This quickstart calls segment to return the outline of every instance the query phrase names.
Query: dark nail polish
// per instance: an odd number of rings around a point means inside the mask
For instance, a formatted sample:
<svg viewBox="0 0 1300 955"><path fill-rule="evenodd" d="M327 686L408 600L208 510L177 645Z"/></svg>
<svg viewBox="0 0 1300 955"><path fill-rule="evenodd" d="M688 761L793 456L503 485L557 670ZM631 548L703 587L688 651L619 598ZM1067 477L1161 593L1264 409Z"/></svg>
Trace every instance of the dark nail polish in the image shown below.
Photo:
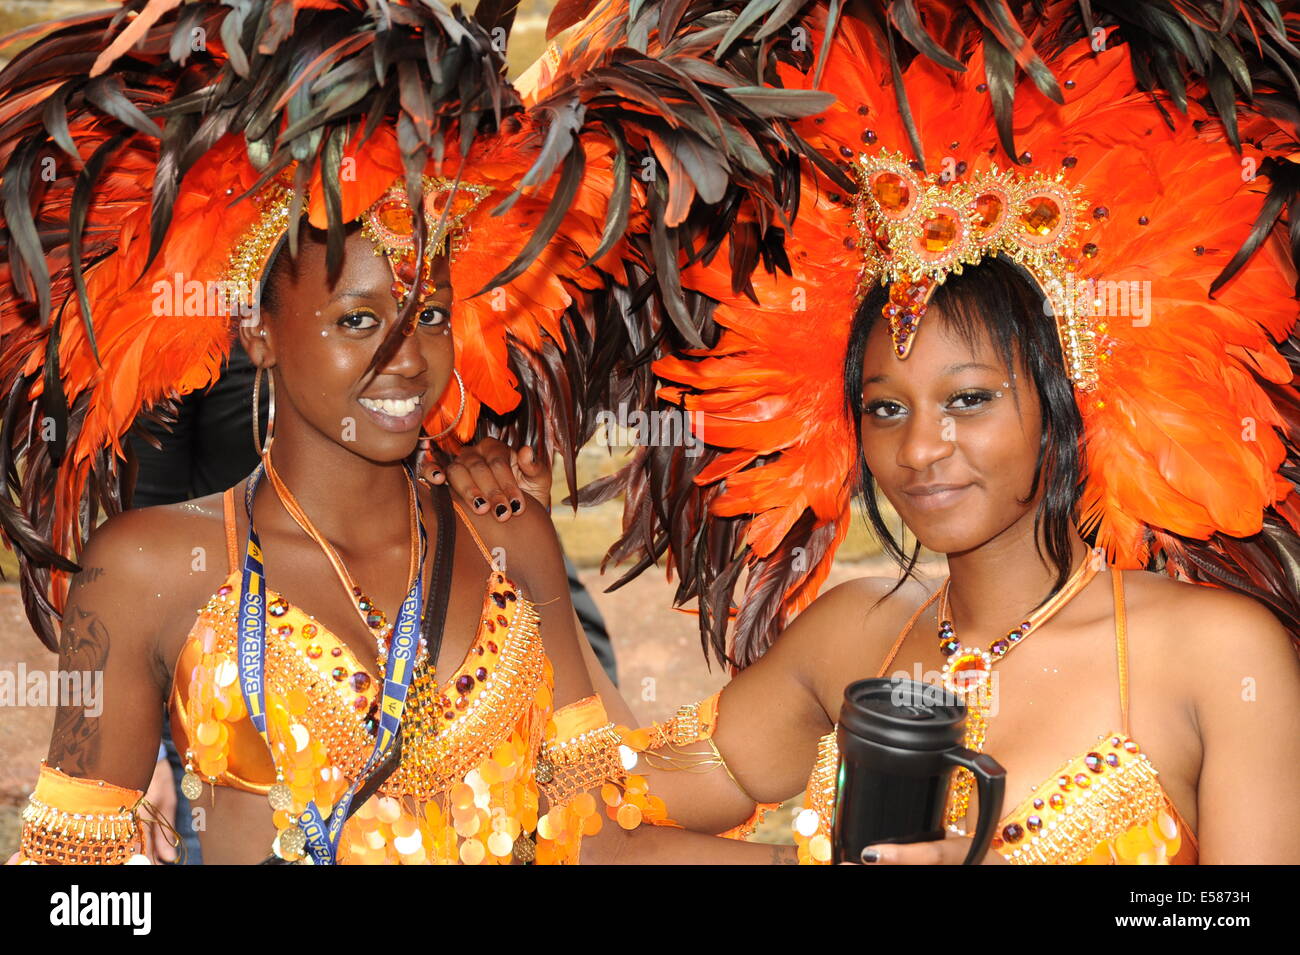
<svg viewBox="0 0 1300 955"><path fill-rule="evenodd" d="M473 503L474 508L477 509L484 507L486 504L486 500L480 497L475 497Z"/></svg>
<svg viewBox="0 0 1300 955"><path fill-rule="evenodd" d="M879 861L880 855L878 850L867 848L862 850L861 855L861 861L864 863L875 863Z"/></svg>
<svg viewBox="0 0 1300 955"><path fill-rule="evenodd" d="M498 518L506 514L508 508L503 504L498 504L495 509L495 513Z"/></svg>
<svg viewBox="0 0 1300 955"><path fill-rule="evenodd" d="M512 513L518 513L522 506L521 502L515 498L510 501L510 509Z"/></svg>

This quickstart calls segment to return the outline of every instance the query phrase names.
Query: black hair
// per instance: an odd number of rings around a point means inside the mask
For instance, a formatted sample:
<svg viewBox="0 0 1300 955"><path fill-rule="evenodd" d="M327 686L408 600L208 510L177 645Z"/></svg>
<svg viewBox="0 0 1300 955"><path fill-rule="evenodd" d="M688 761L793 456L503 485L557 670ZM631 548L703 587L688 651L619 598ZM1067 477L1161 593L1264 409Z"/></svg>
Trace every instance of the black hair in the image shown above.
<svg viewBox="0 0 1300 955"><path fill-rule="evenodd" d="M1070 540L1082 487L1083 425L1072 384L1066 373L1055 321L1036 282L1017 265L994 255L947 278L933 293L929 321L941 320L973 348L986 335L1009 370L1021 364L1037 392L1041 409L1041 435L1033 484L1023 503L1028 503L1045 483L1035 519L1036 548L1058 571L1053 594L1064 585L1071 571ZM844 370L845 404L853 419L858 446L858 488L871 527L888 555L904 570L895 590L913 573L920 551L919 541L908 555L887 525L881 512L874 480L862 454L862 378L867 339L888 300L888 287L879 284L863 299L853 318Z"/></svg>

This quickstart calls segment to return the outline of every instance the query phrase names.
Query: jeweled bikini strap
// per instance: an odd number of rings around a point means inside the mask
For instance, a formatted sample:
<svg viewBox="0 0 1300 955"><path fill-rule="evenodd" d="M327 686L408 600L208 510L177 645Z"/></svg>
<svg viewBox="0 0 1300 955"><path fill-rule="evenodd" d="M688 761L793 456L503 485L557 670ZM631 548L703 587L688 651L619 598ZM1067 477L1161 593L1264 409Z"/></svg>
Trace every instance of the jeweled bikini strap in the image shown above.
<svg viewBox="0 0 1300 955"><path fill-rule="evenodd" d="M1130 735L1129 708L1127 625L1123 586L1122 571L1112 565L1111 570L1115 612L1116 647L1122 724L1123 731L1126 736Z"/></svg>
<svg viewBox="0 0 1300 955"><path fill-rule="evenodd" d="M238 569L238 548L235 510L234 487L226 490L223 495L223 517L227 548L228 564L228 574L235 574Z"/></svg>
<svg viewBox="0 0 1300 955"><path fill-rule="evenodd" d="M466 527L484 558L491 567L495 568L494 558L474 526L470 521L458 503L452 501L456 512Z"/></svg>

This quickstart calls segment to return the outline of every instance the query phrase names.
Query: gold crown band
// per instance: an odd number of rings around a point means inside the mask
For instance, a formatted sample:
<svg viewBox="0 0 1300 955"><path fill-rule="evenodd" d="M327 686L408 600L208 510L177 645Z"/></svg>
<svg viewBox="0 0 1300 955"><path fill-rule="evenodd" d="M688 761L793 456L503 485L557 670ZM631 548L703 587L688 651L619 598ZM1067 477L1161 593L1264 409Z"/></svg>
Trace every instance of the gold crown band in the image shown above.
<svg viewBox="0 0 1300 955"><path fill-rule="evenodd" d="M1096 388L1097 329L1093 321L1090 296L1077 280L1077 270L1089 247L1079 248L1079 234L1090 227L1080 214L1087 205L1061 174L1051 179L1037 172L1027 175L993 168L964 180L948 171L927 176L897 153L883 152L873 156L860 154L852 166L860 187L854 205L854 220L863 257L858 298L879 283L890 285L889 301L884 308L897 358L906 359L931 296L947 276L990 255L1003 255L1022 266L1034 279L1054 312L1067 372L1080 392Z"/></svg>

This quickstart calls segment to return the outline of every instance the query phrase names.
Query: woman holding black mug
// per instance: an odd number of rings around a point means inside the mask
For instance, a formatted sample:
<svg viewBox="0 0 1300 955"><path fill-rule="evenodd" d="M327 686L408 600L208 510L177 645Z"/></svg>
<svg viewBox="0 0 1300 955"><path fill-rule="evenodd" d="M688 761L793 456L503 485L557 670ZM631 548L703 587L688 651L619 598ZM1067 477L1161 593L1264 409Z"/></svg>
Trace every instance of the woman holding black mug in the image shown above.
<svg viewBox="0 0 1300 955"><path fill-rule="evenodd" d="M675 523L661 527L655 512L628 523L643 540L654 527L688 580L678 597L699 596L702 630L740 671L719 697L684 708L668 725L628 734L651 786L675 821L696 832L721 832L807 788L807 807L793 823L801 862L852 858L837 845L846 684L899 674L942 687L963 702L960 748L994 757L1005 771L1005 800L982 861L1022 863L1300 863L1300 822L1287 807L1300 782L1300 666L1297 662L1295 447L1294 338L1294 265L1271 240L1234 259L1264 207L1264 184L1251 181L1214 116L1190 117L1140 90L1118 29L1106 48L1061 41L1048 61L1063 107L1023 80L1015 98L1014 153L996 120L979 43L960 80L919 56L904 74L917 131L897 115L893 90L872 81L892 69L861 26L844 20L826 62L823 86L840 94L838 106L800 126L811 142L858 179L856 196L805 184L809 202L786 241L792 275L755 276L755 301L697 276L696 288L716 299L717 346L658 361L662 396L698 414L696 432L711 448L698 462L645 455L651 488ZM972 759L947 782L940 839L901 832L854 850L873 864L960 863L970 856L979 810ZM907 570L902 580L851 580L812 600L844 531L855 473L874 527ZM622 860L745 861L753 849L643 828L628 836ZM949 576L937 586L912 575L920 546L946 557ZM471 455L447 477L488 491L492 471ZM918 544L910 553L892 535L875 493L880 492ZM747 592L728 634L731 589L747 568ZM1242 147L1256 169L1268 159L1266 136ZM1254 238L1285 226L1265 217ZM812 82L790 70L784 85Z"/></svg>

